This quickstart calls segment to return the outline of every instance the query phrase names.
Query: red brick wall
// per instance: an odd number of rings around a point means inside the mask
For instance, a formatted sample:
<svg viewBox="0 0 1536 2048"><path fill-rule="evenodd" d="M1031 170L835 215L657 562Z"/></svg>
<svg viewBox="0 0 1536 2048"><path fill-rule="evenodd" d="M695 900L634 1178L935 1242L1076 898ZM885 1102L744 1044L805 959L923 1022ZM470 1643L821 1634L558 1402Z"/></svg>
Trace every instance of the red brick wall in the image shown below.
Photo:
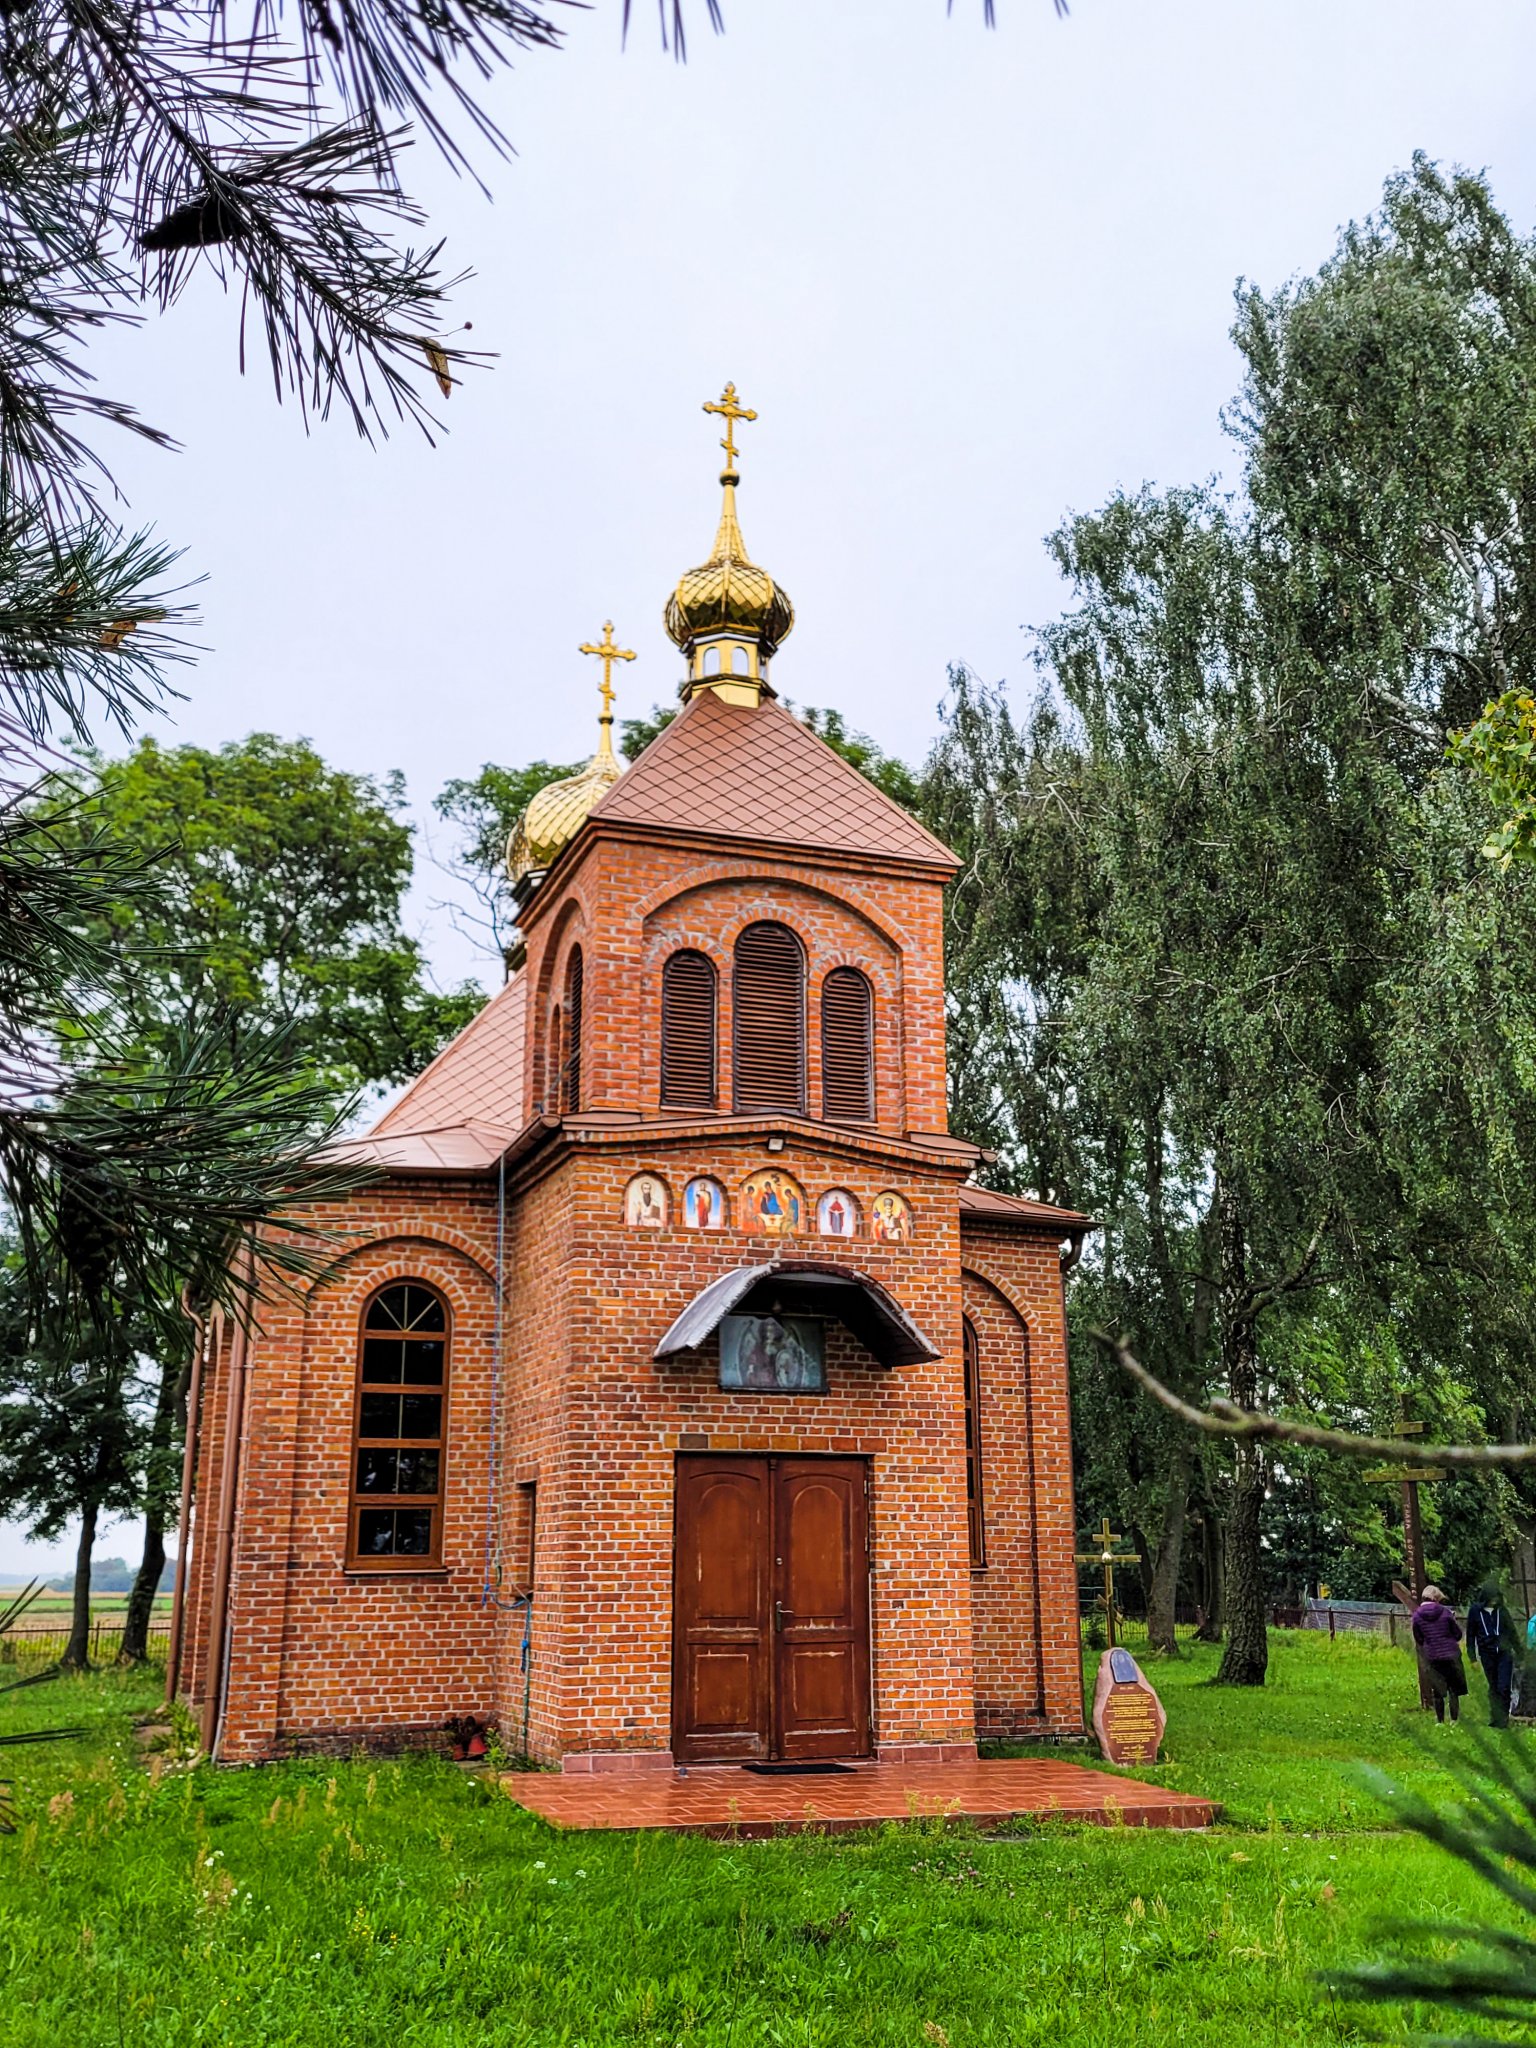
<svg viewBox="0 0 1536 2048"><path fill-rule="evenodd" d="M561 997L568 949L579 941L585 954L583 1108L655 1112L659 1105L659 1003L661 959L676 945L696 946L710 954L720 971L720 1103L730 1108L730 957L736 934L756 918L773 918L793 926L806 945L808 960L807 1053L812 1114L820 1100L820 985L828 970L843 963L861 965L876 985L877 1125L890 1133L946 1130L941 883L900 872L881 875L819 863L748 861L672 844L649 847L594 837L534 900L525 916L533 1043L524 1108L527 1119L554 1105L545 1055L550 1012Z"/></svg>
<svg viewBox="0 0 1536 2048"><path fill-rule="evenodd" d="M986 1566L972 1575L977 1730L982 1739L1037 1732L1080 1733L1083 1725L1068 1383L1059 1250L1055 1238L984 1224L966 1217L961 1240L964 1310L977 1333L986 1550Z"/></svg>
<svg viewBox="0 0 1536 2048"><path fill-rule="evenodd" d="M230 1675L222 1755L250 1760L294 1745L421 1737L454 1713L494 1714L514 1747L524 1731L521 1578L527 1483L537 1483L537 1549L526 1725L534 1754L666 1753L670 1740L673 1486L681 1437L717 1450L861 1455L872 1465L875 1736L881 1745L970 1742L978 1716L986 1733L1080 1727L1064 1335L1055 1237L966 1225L963 1257L956 1188L963 1167L906 1142L905 1133L945 1128L940 886L911 874L749 861L595 838L527 917L535 1047L525 1101L531 1116L550 1089L539 1039L577 941L585 956L584 1113L507 1176L503 1347L496 1361L497 1188L493 1178L392 1180L326 1211L355 1241L301 1297L274 1296L251 1350L230 1615ZM877 1129L848 1131L794 1119L658 1118L660 963L675 944L700 945L720 964L722 1102L730 1102L730 948L741 926L766 915L791 923L807 945L810 1108L819 1102L819 984L834 965L859 964L876 988ZM782 1251L865 1271L890 1291L943 1354L931 1364L882 1371L840 1329L832 1332L825 1396L721 1392L714 1348L657 1366L655 1344L688 1301L721 1272L770 1257L776 1243L736 1226L739 1182L770 1163L798 1177L811 1203L829 1186L849 1188L865 1212L887 1187L908 1197L916 1224L909 1245L803 1237ZM438 1286L453 1309L442 1568L431 1572L348 1571L346 1560L358 1317L374 1287L401 1276ZM188 1696L207 1697L215 1526L230 1368L227 1342L204 1388L185 1674ZM965 1504L961 1295L980 1333L990 1565L971 1574ZM680 1190L698 1172L725 1184L733 1228L702 1234L680 1227ZM632 1229L622 1218L625 1183L642 1169L666 1183L672 1218L665 1230Z"/></svg>

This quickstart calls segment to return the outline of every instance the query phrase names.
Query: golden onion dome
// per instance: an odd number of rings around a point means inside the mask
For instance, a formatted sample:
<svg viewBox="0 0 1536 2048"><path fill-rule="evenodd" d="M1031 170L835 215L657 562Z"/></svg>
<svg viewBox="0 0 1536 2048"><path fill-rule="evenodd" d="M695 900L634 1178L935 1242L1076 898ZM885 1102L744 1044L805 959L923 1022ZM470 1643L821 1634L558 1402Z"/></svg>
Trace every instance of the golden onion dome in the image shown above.
<svg viewBox="0 0 1536 2048"><path fill-rule="evenodd" d="M583 643L579 651L599 657L603 663L599 745L588 763L577 774L550 782L530 800L508 839L507 868L514 885L544 872L573 839L597 804L625 770L612 749L612 662L635 659L634 652L616 647L611 620L605 624L602 643Z"/></svg>
<svg viewBox="0 0 1536 2048"><path fill-rule="evenodd" d="M702 634L736 631L758 640L763 658L769 659L794 626L794 610L788 595L766 570L750 561L737 519L735 497L738 474L729 469L723 473L724 501L715 543L707 563L684 573L667 603L664 618L666 631L675 644L685 650Z"/></svg>

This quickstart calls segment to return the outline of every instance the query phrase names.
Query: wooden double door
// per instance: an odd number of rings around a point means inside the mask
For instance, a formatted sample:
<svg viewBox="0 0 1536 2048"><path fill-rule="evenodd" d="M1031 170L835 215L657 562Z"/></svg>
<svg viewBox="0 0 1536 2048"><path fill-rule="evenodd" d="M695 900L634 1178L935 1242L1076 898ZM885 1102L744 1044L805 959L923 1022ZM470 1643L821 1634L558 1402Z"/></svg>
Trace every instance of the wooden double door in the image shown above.
<svg viewBox="0 0 1536 2048"><path fill-rule="evenodd" d="M675 1531L673 1750L679 1761L794 1761L865 1756L871 1748L866 1463L831 1457L682 1455L678 1458Z"/></svg>

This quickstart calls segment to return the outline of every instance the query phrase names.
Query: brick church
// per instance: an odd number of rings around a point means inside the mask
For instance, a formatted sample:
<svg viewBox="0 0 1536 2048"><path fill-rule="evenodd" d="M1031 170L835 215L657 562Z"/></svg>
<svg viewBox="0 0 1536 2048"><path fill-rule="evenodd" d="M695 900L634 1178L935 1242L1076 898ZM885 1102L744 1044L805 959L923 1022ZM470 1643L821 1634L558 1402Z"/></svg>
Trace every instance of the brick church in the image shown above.
<svg viewBox="0 0 1536 2048"><path fill-rule="evenodd" d="M192 1487L172 1675L221 1760L431 1740L455 1717L495 1723L506 1746L572 1771L655 1770L676 1763L965 1758L980 1737L1082 1729L1063 1275L1087 1219L975 1186L978 1149L947 1132L942 901L955 856L777 702L769 671L794 619L785 591L748 556L736 518L735 390L727 388L723 511L710 559L680 579L665 618L684 665L680 712L627 769L612 752L611 629L602 644L601 741L588 767L533 800L509 848L522 939L503 989L350 1151L375 1177L314 1217L332 1234L320 1275L264 1304L258 1330L215 1332L193 1398Z"/></svg>

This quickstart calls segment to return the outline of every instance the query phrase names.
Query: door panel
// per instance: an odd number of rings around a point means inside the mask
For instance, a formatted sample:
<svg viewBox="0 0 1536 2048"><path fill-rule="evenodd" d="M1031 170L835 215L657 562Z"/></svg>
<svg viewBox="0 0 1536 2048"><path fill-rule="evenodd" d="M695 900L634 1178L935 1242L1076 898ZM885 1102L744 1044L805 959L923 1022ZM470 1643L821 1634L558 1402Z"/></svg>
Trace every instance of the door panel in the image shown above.
<svg viewBox="0 0 1536 2048"><path fill-rule="evenodd" d="M677 1481L674 1637L674 1751L682 1762L706 1758L752 1760L768 1755L770 1714L769 1630L770 1475L763 1459L703 1460L679 1460Z"/></svg>
<svg viewBox="0 0 1536 2048"><path fill-rule="evenodd" d="M678 1458L674 1638L674 1752L680 1761L787 1760L866 1755L870 1746L865 1468L861 1460L818 1458L683 1458Z"/></svg>
<svg viewBox="0 0 1536 2048"><path fill-rule="evenodd" d="M776 1461L774 1496L777 1644L774 1693L776 1754L788 1760L864 1755L869 1751L868 1648L865 1478L862 1460L782 1459Z"/></svg>

